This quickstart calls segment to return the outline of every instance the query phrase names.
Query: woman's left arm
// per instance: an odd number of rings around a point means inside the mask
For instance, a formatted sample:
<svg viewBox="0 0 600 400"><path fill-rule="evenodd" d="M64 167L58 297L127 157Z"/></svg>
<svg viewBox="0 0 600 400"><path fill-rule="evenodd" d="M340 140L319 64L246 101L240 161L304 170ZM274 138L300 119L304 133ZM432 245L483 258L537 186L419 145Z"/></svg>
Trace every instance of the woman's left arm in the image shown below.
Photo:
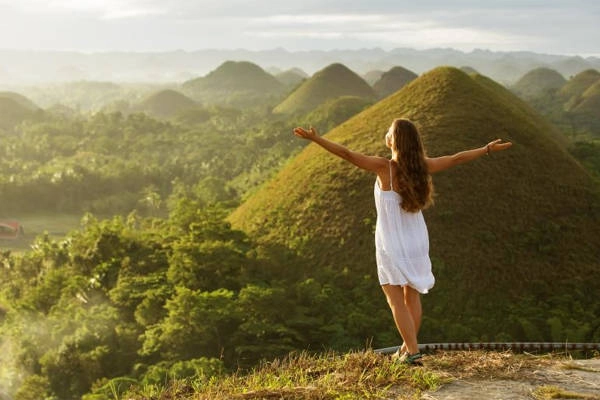
<svg viewBox="0 0 600 400"><path fill-rule="evenodd" d="M496 139L483 147L470 150L463 151L450 156L445 156L433 158L426 158L427 167L430 174L442 171L450 168L476 159L484 155L489 155L490 153L504 150L510 147L513 143L509 142L500 143L503 139Z"/></svg>

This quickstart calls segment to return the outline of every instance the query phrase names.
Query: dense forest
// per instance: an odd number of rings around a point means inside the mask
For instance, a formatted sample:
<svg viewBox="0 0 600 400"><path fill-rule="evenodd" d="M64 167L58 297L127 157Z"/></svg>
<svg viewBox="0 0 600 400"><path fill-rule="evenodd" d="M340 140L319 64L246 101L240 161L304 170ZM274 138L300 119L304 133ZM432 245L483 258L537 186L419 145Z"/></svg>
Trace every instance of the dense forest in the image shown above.
<svg viewBox="0 0 600 400"><path fill-rule="evenodd" d="M373 104L373 95L362 97L341 91L338 96L312 108L282 115L272 110L298 91L308 99L315 80L300 81L289 93L282 90L261 100L253 91L250 104L243 107L243 93L219 92L219 104L206 104L207 94L196 95L203 103L185 102L187 107L162 118L132 106L90 113L60 112L60 106L53 109L18 108L14 97L3 106L20 112L3 112L0 122L0 219L44 212L81 214L81 226L58 240L43 234L34 239L29 251L17 252L6 249L9 242L0 242L0 395L18 400L51 399L101 400L118 398L131 385L148 388L163 386L168 379L188 379L198 386L229 372L250 369L258 363L302 348L315 352L397 344L398 336L373 273L350 269L350 263L320 265L313 249L307 252L304 244L321 239L297 233L285 244L239 227L239 220L232 225L232 212L261 190L280 171L300 163L296 157L306 145L291 134L293 126L310 124L343 135L374 126L375 122L359 115ZM507 314L503 331L490 331L491 323L467 311L451 325L442 317L448 311L441 305L428 305L422 340L507 341L600 341L599 309L591 307L589 287L582 285L579 291L557 293L540 301L531 293L498 311ZM598 121L587 113L577 119L558 105L556 87L550 96L533 98L530 103L557 127L565 140L564 153L576 157L594 179L587 190L597 193L600 186L600 151ZM535 249L551 260L559 235L570 235L578 221L572 218L557 225L546 223L541 230L528 231L519 241L522 251ZM388 106L420 95L419 82L403 89L404 96L386 101ZM447 279L450 256L433 256L434 268ZM468 90L484 90L459 75L444 79L454 85L464 81ZM371 234L373 210L357 229ZM187 90L207 90L208 82L194 80ZM282 184L274 202L303 185L289 188ZM444 210L431 221L443 220L457 210ZM491 232L477 232L477 239L489 243ZM450 296L452 292L441 284L439 296ZM504 102L504 93L494 87L490 91ZM597 219L597 209L580 209ZM347 195L362 198L352 186ZM462 296L464 308L470 306L467 294ZM332 168L324 177L338 176ZM407 110L416 114L420 105ZM538 124L532 116L526 123ZM252 66L252 74L262 73Z"/></svg>

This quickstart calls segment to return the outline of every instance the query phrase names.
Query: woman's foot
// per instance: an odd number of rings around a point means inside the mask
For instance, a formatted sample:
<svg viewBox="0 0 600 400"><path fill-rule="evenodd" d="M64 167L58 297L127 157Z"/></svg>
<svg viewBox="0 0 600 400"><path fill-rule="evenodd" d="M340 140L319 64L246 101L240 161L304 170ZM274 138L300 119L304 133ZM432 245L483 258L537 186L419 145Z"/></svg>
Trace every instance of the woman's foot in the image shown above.
<svg viewBox="0 0 600 400"><path fill-rule="evenodd" d="M422 353L419 352L411 355L405 352L406 356L402 362L405 364L410 365L419 365L419 366L423 365L420 360L423 357Z"/></svg>

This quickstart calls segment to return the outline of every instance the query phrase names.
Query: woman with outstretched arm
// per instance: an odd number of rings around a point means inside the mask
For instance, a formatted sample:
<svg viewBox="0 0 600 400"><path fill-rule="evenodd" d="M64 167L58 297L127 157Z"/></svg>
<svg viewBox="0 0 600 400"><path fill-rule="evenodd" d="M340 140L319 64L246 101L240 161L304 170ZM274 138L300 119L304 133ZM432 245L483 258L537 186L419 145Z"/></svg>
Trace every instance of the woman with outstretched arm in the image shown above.
<svg viewBox="0 0 600 400"><path fill-rule="evenodd" d="M385 136L385 143L392 153L391 159L361 154L320 136L312 126L307 130L300 127L294 129L294 135L314 142L335 155L377 175L374 190L377 218L375 236L377 269L379 282L387 299L397 328L404 342L396 354L400 361L409 364L418 364L421 357L418 347L417 337L421 322L422 309L419 297L433 287L435 281L431 268L428 233L422 211L432 203L433 187L431 174L474 160L482 156L509 148L513 144L497 139L480 148L463 151L452 155L433 158L427 157L417 127L407 119L398 118L394 120Z"/></svg>

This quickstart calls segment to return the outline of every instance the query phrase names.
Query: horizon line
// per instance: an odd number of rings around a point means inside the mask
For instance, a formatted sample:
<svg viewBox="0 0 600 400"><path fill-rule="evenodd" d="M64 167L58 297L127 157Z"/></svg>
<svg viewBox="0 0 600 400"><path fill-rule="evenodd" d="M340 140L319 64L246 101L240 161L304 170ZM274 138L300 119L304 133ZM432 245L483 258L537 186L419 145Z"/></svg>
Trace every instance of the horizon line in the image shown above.
<svg viewBox="0 0 600 400"><path fill-rule="evenodd" d="M179 48L155 50L133 50L97 49L88 50L74 49L44 49L22 48L0 48L0 52L43 53L74 53L88 55L116 53L121 54L133 53L142 54L181 53L193 53L209 51L226 52L242 51L255 53L281 51L289 53L295 53L316 52L323 53L346 52L372 51L377 50L388 53L400 50L407 50L419 52L423 52L439 50L454 51L464 54L471 54L477 52L485 52L502 54L509 53L526 53L549 56L578 57L585 58L600 58L600 53L554 53L531 50L494 50L487 48L474 48L470 50L463 50L452 47L435 47L425 48L403 47L397 47L386 49L380 46L355 48L309 49L302 49L290 50L282 46L262 49L236 48L215 48L183 49Z"/></svg>

